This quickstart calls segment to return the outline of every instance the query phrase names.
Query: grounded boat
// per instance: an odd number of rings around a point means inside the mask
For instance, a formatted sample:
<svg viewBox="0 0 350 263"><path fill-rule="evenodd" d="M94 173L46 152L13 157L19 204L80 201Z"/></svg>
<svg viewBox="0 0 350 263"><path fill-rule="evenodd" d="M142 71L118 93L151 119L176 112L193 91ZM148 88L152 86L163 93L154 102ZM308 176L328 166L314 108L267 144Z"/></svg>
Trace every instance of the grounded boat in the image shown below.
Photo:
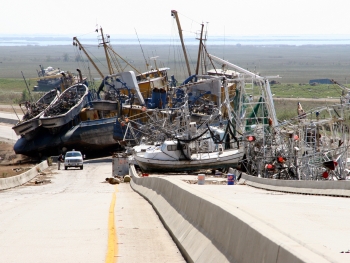
<svg viewBox="0 0 350 263"><path fill-rule="evenodd" d="M73 76L69 72L65 72L61 70L58 68L56 69L50 66L46 68L45 69L42 65L38 65L40 66L40 70L37 70L38 77L37 78L33 78L30 80L34 80L38 81L36 87L35 85L33 90L36 91L48 91L52 89L59 89L63 83L68 81L63 77L66 76L71 79L70 80L71 84L73 84L75 80Z"/></svg>
<svg viewBox="0 0 350 263"><path fill-rule="evenodd" d="M45 109L44 113L40 116L40 120L43 128L49 129L51 133L56 133L59 128L71 121L75 119L76 117L87 103L88 87L85 85L80 83L72 86L65 90L55 102Z"/></svg>
<svg viewBox="0 0 350 263"><path fill-rule="evenodd" d="M58 113L62 112L58 110L56 114L49 118L50 123L41 129L37 136L29 140L22 138L18 140L14 147L16 153L33 156L42 155L54 155L66 148L75 148L90 154L90 156L122 150L122 146L113 138L116 124L118 121L118 115L132 116L136 116L143 113L143 106L139 106L139 101L143 100L138 84L138 77L132 71L114 74L111 78L113 86L110 90L116 92L129 91L139 95L132 97L124 94L118 98L117 96L110 100L105 100L105 95L103 100L96 100L96 92L90 91L87 98L95 98L85 102L85 106L78 113L74 118L67 122L68 118ZM121 134L119 138L123 139L127 126L121 125L117 132ZM151 78L148 85L154 85ZM111 107L106 107L106 105L118 105ZM118 106L123 104L122 109ZM117 83L116 79L122 81ZM147 118L143 115L142 119ZM117 85L113 84L114 80ZM56 102L56 106L60 102Z"/></svg>
<svg viewBox="0 0 350 263"><path fill-rule="evenodd" d="M143 100L142 96L140 93L137 80L134 72L130 71L115 74L106 78L110 79L111 91L114 91L113 96L108 100L104 99L100 100L95 99L91 101L93 108L85 108L80 114L80 118L81 122L70 129L62 136L62 140L65 146L75 145L79 145L79 147L96 149L97 148L115 150L120 149L121 146L114 140L113 135L114 128L120 114L124 110L126 111L127 106L121 111L119 108L123 101L132 99L128 96L122 96L122 99L115 94L119 93L123 90L128 90L138 94L136 99ZM141 111L141 107L138 105L132 105L130 111L127 112L132 115L136 114ZM114 81L115 81L117 85L113 85Z"/></svg>
<svg viewBox="0 0 350 263"><path fill-rule="evenodd" d="M105 155L122 149L122 147L113 137L113 133L118 117L123 116L137 115L143 111L142 106L146 103L143 98L145 94L149 94L152 89L162 89L166 87L168 83L167 78L167 68L162 68L148 71L137 75L132 71L124 72L108 75L104 81L97 94L95 90L90 90L88 97L89 101L89 105L85 105L72 119L60 114L62 106L58 107L57 113L42 115L43 126L35 137L29 140L21 137L15 144L14 149L17 154L22 154L30 156L45 156L54 155L60 152L66 148L74 148L79 149L90 155ZM79 44L79 49L84 50L79 41L74 37L77 47ZM123 128L118 130L123 132ZM98 70L102 77L102 73ZM137 97L133 95L137 93Z"/></svg>
<svg viewBox="0 0 350 263"><path fill-rule="evenodd" d="M151 146L147 149L133 151L133 157L142 171L151 172L173 172L190 171L204 169L212 169L233 167L237 167L244 154L244 149L240 146L239 142L234 133L234 126L231 121L233 118L230 103L228 103L229 95L226 91L223 100L219 105L215 104L211 112L206 114L202 113L207 118L200 118L200 123L194 122L192 117L193 105L196 100L193 96L193 92L200 88L202 93L208 95L205 87L210 87L209 83L217 85L217 89L212 89L214 95L221 89L220 79L214 78L209 81L200 81L196 84L188 86L182 86L176 89L176 103L177 108L159 110L159 113L163 113L163 119L156 113L152 122L139 129L144 132L142 135L149 144L150 140L159 146ZM231 85L224 85L222 89L227 90ZM219 96L213 96L221 102L221 93ZM226 109L227 117L222 116ZM233 138L237 144L230 142ZM224 123L219 121L224 121L227 127L224 127ZM135 149L140 149L138 145Z"/></svg>
<svg viewBox="0 0 350 263"><path fill-rule="evenodd" d="M161 172L165 173L170 172L174 172L191 171L203 169L216 169L220 168L222 169L230 167L237 167L243 156L244 155L243 148L237 149L224 149L222 144L218 145L217 150L205 152L196 152L192 153L195 148L191 148L190 145L181 143L177 141L165 141L159 146L153 146L143 151L138 152L134 154L134 157L141 170L147 172Z"/></svg>
<svg viewBox="0 0 350 263"><path fill-rule="evenodd" d="M16 133L18 135L24 136L28 139L32 138L34 132L41 124L39 117L43 114L45 109L53 102L58 98L60 93L57 89L52 89L52 90L44 94L38 101L34 103L26 102L25 105L27 111L20 122L19 122L14 126L12 128Z"/></svg>

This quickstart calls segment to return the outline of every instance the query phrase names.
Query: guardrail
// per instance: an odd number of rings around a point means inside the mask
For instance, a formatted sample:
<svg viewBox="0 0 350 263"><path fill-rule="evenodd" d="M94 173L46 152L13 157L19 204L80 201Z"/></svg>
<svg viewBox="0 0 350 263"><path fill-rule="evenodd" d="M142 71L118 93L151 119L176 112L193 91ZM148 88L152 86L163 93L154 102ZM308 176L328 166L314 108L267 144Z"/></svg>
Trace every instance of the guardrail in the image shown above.
<svg viewBox="0 0 350 263"><path fill-rule="evenodd" d="M343 197L350 197L350 181L341 180L337 181L326 181L304 180L283 180L277 179L261 178L243 173L241 178L245 180L245 184L254 187L274 191L293 193L300 194L319 195L323 195Z"/></svg>
<svg viewBox="0 0 350 263"><path fill-rule="evenodd" d="M31 180L36 176L38 175L38 170L39 168L41 172L42 171L48 167L48 164L46 160L35 166L29 170L19 175L14 176L6 178L0 178L0 190L3 190L16 187L24 184Z"/></svg>
<svg viewBox="0 0 350 263"><path fill-rule="evenodd" d="M320 255L310 250L290 237L285 235L267 224L238 208L233 206L228 203L209 196L195 188L199 186L190 185L180 180L166 177L148 177L142 178L138 176L134 166L130 165L129 173L132 178L131 184L132 188L150 202L182 253L188 262L240 262L244 263L261 262L273 262L277 263L288 262L329 262Z"/></svg>

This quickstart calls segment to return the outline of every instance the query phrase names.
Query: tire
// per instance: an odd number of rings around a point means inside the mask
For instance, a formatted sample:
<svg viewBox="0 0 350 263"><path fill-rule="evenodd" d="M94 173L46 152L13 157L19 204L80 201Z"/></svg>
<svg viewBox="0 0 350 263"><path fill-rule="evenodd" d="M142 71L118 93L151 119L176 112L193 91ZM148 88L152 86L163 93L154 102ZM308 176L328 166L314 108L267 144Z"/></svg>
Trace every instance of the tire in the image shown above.
<svg viewBox="0 0 350 263"><path fill-rule="evenodd" d="M65 166L65 170L67 170L69 168Z"/></svg>
<svg viewBox="0 0 350 263"><path fill-rule="evenodd" d="M82 167L81 165L80 170L83 170L83 166Z"/></svg>

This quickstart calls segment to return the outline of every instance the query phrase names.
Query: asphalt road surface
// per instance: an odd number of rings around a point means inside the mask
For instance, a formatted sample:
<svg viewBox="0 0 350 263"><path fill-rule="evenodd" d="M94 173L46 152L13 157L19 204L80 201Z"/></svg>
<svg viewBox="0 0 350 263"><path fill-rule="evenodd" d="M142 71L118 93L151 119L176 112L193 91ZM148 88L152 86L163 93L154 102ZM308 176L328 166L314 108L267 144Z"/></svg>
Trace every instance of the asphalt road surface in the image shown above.
<svg viewBox="0 0 350 263"><path fill-rule="evenodd" d="M16 134L12 128L13 125L10 124L0 123L0 140L7 140L12 142L15 143L20 137L16 135Z"/></svg>
<svg viewBox="0 0 350 263"><path fill-rule="evenodd" d="M185 262L178 249L151 206L148 202L131 189L128 183L113 185L105 183L105 178L111 176L112 167L111 158L97 160L85 161L84 170L68 169L57 170L57 166L51 166L43 180L51 180L51 183L36 184L32 183L0 192L0 262L50 263L105 262Z"/></svg>

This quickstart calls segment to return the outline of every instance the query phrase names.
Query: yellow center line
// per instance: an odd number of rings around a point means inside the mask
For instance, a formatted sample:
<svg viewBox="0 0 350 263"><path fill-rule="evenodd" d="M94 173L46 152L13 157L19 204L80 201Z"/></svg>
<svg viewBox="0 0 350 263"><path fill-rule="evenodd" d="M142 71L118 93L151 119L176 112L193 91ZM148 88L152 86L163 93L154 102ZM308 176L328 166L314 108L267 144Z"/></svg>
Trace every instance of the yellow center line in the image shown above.
<svg viewBox="0 0 350 263"><path fill-rule="evenodd" d="M106 259L106 263L116 263L117 259L118 249L117 242L117 238L115 224L114 215L114 211L116 200L116 194L118 191L117 186L115 186L115 191L113 194L112 199L109 210L108 227L108 245Z"/></svg>

